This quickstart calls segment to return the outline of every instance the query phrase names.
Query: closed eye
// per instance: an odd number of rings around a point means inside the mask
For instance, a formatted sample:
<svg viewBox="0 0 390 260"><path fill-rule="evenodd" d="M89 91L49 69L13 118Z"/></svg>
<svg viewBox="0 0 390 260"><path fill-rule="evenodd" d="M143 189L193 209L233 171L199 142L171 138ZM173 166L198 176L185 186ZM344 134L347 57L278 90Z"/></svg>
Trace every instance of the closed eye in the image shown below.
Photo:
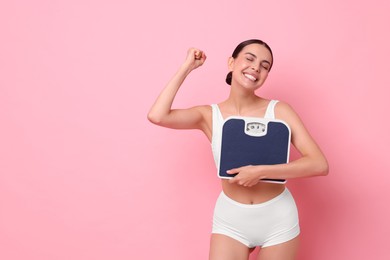
<svg viewBox="0 0 390 260"><path fill-rule="evenodd" d="M262 68L266 69L264 70L269 70L269 66L262 65Z"/></svg>
<svg viewBox="0 0 390 260"><path fill-rule="evenodd" d="M269 65L268 61L264 61L261 63L261 67L268 71L270 68L270 63Z"/></svg>

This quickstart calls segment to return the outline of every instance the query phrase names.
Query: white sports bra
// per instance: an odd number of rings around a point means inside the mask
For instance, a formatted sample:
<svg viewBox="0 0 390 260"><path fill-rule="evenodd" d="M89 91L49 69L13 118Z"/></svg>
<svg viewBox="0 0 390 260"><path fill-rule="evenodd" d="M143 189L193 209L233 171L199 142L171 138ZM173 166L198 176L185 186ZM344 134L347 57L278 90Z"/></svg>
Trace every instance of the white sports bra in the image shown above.
<svg viewBox="0 0 390 260"><path fill-rule="evenodd" d="M222 136L222 129L224 121L225 121L223 117L217 104L213 104L211 105L212 109L212 143L211 141L212 151L213 155L216 166L218 169L220 155ZM274 110L276 104L277 104L278 100L271 100L268 105L265 113L264 118L271 119L275 119L275 115Z"/></svg>

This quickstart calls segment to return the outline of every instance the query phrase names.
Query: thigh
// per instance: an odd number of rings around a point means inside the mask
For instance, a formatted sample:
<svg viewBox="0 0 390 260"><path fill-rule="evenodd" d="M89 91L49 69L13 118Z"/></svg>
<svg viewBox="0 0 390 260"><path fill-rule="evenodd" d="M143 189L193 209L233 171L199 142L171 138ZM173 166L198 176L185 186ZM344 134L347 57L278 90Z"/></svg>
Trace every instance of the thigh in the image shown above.
<svg viewBox="0 0 390 260"><path fill-rule="evenodd" d="M250 250L247 246L236 240L227 236L220 234L212 234L211 236L210 249L209 260L247 260L249 256Z"/></svg>
<svg viewBox="0 0 390 260"><path fill-rule="evenodd" d="M299 245L299 236L293 239L283 243L272 246L266 247L261 249L257 259L260 260L294 260L296 257L298 251Z"/></svg>

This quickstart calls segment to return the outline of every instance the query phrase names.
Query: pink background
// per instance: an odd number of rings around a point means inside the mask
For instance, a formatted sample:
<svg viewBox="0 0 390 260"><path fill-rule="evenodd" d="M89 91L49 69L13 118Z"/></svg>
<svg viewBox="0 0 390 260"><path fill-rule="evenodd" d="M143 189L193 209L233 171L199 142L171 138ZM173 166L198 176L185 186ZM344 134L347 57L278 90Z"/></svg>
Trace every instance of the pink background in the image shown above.
<svg viewBox="0 0 390 260"><path fill-rule="evenodd" d="M390 4L388 0L358 1L347 0L307 1L214 1L204 0L194 1L46 0L26 1L15 0L0 2L0 259L8 260L131 259L207 259L213 207L220 188L208 141L200 132L170 130L154 126L146 120L147 111L160 91L184 59L188 47L199 47L209 55L206 64L190 76L177 97L176 108L218 102L227 96L229 89L224 81L227 70L227 58L239 42L251 38L261 38L270 44L275 54L274 68L259 95L289 102L300 115L328 158L331 171L328 177L294 180L287 183L296 198L300 212L302 232L301 260L357 259L389 259L388 248L390 210L388 206L390 173L389 147L389 45Z"/></svg>

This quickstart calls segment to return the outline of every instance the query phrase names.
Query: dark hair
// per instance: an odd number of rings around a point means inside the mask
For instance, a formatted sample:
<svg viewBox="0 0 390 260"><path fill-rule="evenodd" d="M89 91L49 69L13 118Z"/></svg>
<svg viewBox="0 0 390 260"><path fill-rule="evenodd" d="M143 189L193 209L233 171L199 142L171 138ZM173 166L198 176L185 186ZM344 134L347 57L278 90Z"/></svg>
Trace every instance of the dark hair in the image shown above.
<svg viewBox="0 0 390 260"><path fill-rule="evenodd" d="M272 58L272 62L270 66L269 71L271 70L273 63L273 54L271 49L268 44L258 39L251 39L240 43L234 50L231 57L236 58L245 46L252 44L259 44L264 46L268 49L270 53ZM227 75L226 79L226 83L230 85L231 85L232 77L232 72L229 72Z"/></svg>

